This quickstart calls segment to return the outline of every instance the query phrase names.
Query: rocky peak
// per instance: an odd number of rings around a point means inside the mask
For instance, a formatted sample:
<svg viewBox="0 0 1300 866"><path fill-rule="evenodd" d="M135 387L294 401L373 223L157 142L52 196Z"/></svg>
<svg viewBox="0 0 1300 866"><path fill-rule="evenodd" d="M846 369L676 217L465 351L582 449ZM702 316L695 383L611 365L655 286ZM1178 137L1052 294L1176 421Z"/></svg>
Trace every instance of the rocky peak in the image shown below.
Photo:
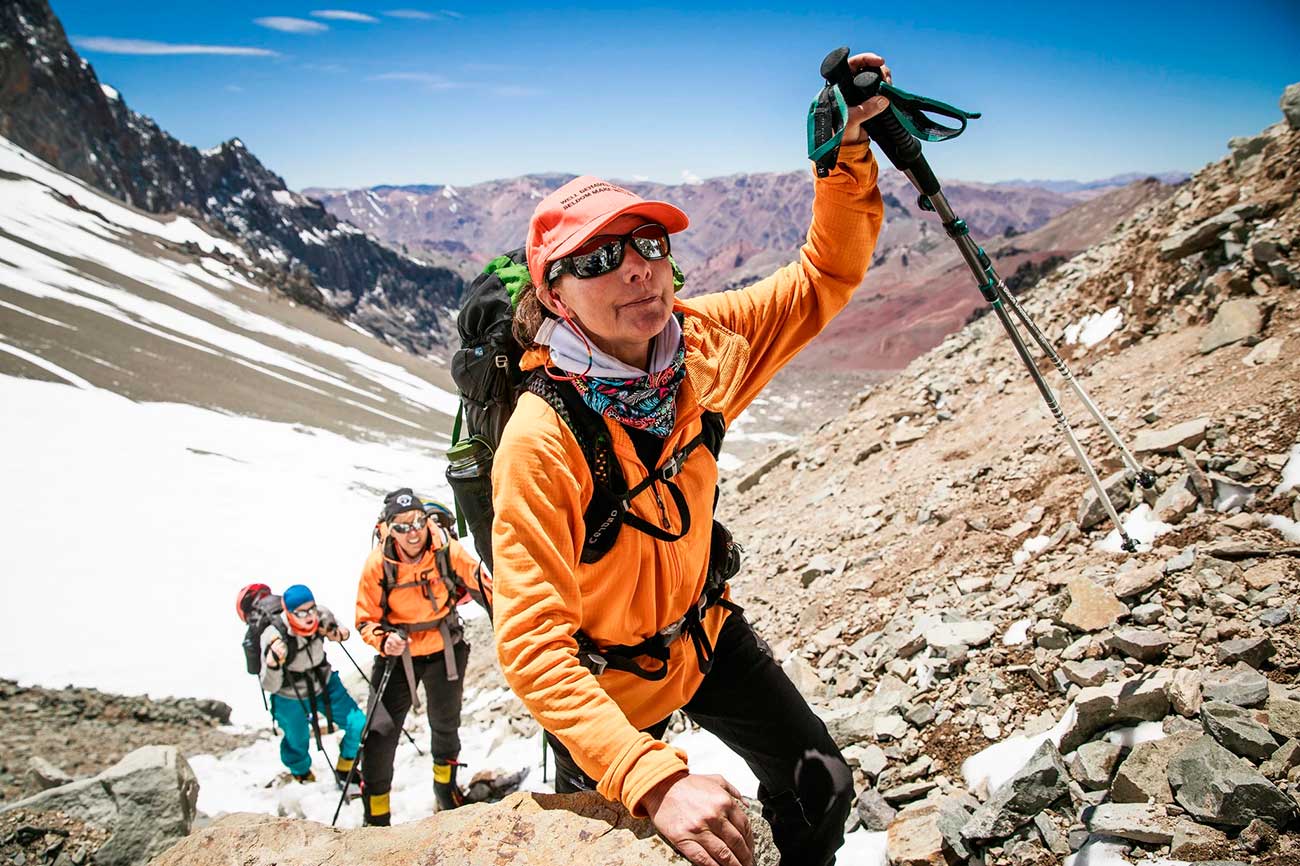
<svg viewBox="0 0 1300 866"><path fill-rule="evenodd" d="M76 54L46 0L16 0L0 7L0 134L58 168L142 209L154 213L183 211L203 218L236 237L294 300L349 319L392 342L421 352L446 341L449 310L456 305L464 282L454 273L391 250L325 211L318 203L293 193L236 138L203 152L172 137L149 118L131 110L122 94L99 81L93 68Z"/></svg>

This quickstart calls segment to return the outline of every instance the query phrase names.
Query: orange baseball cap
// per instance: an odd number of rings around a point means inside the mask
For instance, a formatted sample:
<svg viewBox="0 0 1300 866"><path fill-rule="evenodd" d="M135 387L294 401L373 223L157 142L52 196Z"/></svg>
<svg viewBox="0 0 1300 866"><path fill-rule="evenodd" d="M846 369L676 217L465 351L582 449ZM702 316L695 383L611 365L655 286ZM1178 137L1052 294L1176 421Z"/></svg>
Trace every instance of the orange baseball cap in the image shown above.
<svg viewBox="0 0 1300 866"><path fill-rule="evenodd" d="M624 214L638 214L662 225L672 234L686 229L690 221L682 210L666 202L644 199L625 189L593 176L581 176L567 183L546 197L538 204L530 221L527 243L527 259L530 276L534 286L543 286L546 264L564 257L596 235L611 222Z"/></svg>

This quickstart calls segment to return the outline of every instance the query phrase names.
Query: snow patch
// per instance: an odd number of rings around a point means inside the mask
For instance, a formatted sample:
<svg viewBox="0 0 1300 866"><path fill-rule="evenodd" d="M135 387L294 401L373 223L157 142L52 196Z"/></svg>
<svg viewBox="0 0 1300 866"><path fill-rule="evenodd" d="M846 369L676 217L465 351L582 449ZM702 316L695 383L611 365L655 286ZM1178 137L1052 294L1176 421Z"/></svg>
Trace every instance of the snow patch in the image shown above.
<svg viewBox="0 0 1300 866"><path fill-rule="evenodd" d="M1013 563L1017 565L1023 564L1029 560L1036 554L1040 552L1046 548L1050 542L1050 536L1044 535L1040 535L1026 539L1021 546L1013 555Z"/></svg>
<svg viewBox="0 0 1300 866"><path fill-rule="evenodd" d="M1117 305L1100 314L1091 314L1084 317L1077 323L1067 326L1065 330L1065 343L1070 344L1082 343L1085 347L1092 347L1109 337L1123 325L1123 313Z"/></svg>
<svg viewBox="0 0 1300 866"><path fill-rule="evenodd" d="M272 190L272 196L275 201L282 205L290 207L296 207L298 203L294 194L287 190Z"/></svg>
<svg viewBox="0 0 1300 866"><path fill-rule="evenodd" d="M1007 630L1002 639L1002 644L1008 646L1015 646L1023 644L1028 640L1028 629L1033 625L1034 621L1031 617L1015 621Z"/></svg>
<svg viewBox="0 0 1300 866"><path fill-rule="evenodd" d="M1282 495L1300 486L1300 442L1292 447L1289 458L1281 473L1281 479L1275 491L1275 495Z"/></svg>
<svg viewBox="0 0 1300 866"><path fill-rule="evenodd" d="M1280 533L1287 542L1300 544L1300 523L1285 516L1271 515L1262 515L1262 520L1266 525Z"/></svg>
<svg viewBox="0 0 1300 866"><path fill-rule="evenodd" d="M1141 743L1163 740L1166 736L1161 722L1150 721L1140 723L1133 727L1115 729L1106 733L1103 738L1106 742L1129 749Z"/></svg>
<svg viewBox="0 0 1300 866"><path fill-rule="evenodd" d="M101 83L100 88L104 96L110 100L115 101L121 101L120 93L114 88L107 84Z"/></svg>
<svg viewBox="0 0 1300 866"><path fill-rule="evenodd" d="M1150 507L1144 503L1133 510L1124 521L1124 527L1129 536L1136 542L1139 551L1150 550L1154 539L1172 530L1173 526L1156 519ZM1121 540L1117 530L1112 529L1105 538L1095 544L1095 549L1117 553L1122 552Z"/></svg>

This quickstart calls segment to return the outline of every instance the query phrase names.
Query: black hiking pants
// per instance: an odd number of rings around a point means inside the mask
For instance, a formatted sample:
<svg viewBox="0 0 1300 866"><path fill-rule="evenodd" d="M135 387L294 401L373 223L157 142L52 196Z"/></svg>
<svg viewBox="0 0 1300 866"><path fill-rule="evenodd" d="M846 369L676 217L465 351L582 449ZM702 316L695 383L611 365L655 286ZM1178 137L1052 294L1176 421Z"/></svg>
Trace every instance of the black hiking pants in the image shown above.
<svg viewBox="0 0 1300 866"><path fill-rule="evenodd" d="M362 746L361 773L368 796L385 794L391 790L394 757L404 721L412 700L401 658L378 656L372 668L370 683L371 690L378 688L386 663L393 666L366 739ZM447 763L458 758L461 746L458 732L462 702L464 678L470 647L464 640L456 643L454 649L459 679L450 682L447 678L444 651L412 658L415 677L424 687L427 715L431 731L431 754L435 763Z"/></svg>
<svg viewBox="0 0 1300 866"><path fill-rule="evenodd" d="M843 841L845 824L854 800L852 773L822 721L817 717L777 663L760 648L755 635L742 615L729 616L718 638L712 668L682 712L727 745L744 759L760 782L758 794L784 866L831 866ZM597 783L579 769L566 748L548 732L546 736L555 756L555 786L558 794L595 789ZM646 729L655 738L662 738L670 720L666 719Z"/></svg>

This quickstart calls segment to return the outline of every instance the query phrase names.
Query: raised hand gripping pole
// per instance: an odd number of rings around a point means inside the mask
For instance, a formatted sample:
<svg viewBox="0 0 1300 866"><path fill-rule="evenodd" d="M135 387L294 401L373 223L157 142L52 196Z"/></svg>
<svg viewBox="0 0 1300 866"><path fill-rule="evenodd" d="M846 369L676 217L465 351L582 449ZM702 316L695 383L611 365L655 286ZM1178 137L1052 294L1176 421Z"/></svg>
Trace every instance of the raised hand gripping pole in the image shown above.
<svg viewBox="0 0 1300 866"><path fill-rule="evenodd" d="M971 270L984 299L989 302L1093 488L1120 535L1123 549L1132 553L1137 550L1063 412L1051 388L1044 379L1007 309L1015 314L1122 455L1123 462L1145 488L1153 487L1154 475L1140 465L1037 326L1032 321L998 275L985 251L970 238L968 225L955 214L922 151L921 143L904 125L893 106L865 122L867 132L899 171L903 172L920 193L920 206L936 212ZM841 47L828 54L821 65L821 74L846 106L855 106L880 93L900 92L882 81L879 71L865 71L854 74L848 64L849 48ZM819 171L828 158L833 166L834 151L821 142ZM810 112L810 154L813 146L813 124ZM979 116L962 112L965 118Z"/></svg>

